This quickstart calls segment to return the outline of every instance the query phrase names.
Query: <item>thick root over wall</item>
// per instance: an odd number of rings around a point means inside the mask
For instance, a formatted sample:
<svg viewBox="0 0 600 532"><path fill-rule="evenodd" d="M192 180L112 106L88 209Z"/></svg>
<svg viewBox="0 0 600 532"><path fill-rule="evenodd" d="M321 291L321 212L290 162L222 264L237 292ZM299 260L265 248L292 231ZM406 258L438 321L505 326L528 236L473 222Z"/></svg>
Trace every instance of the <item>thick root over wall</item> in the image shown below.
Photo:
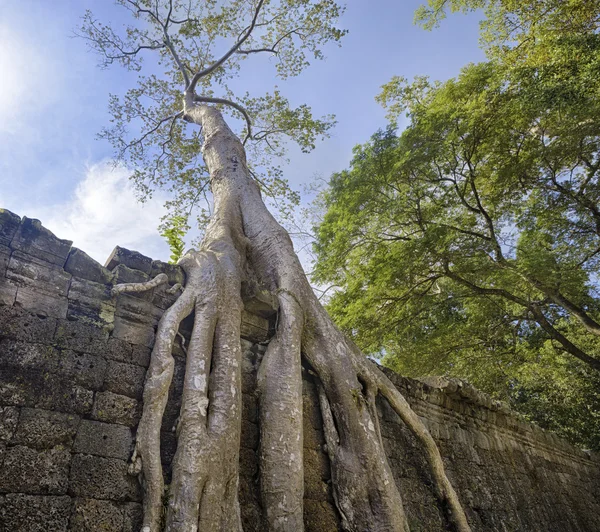
<svg viewBox="0 0 600 532"><path fill-rule="evenodd" d="M200 250L187 253L180 262L187 276L184 291L159 322L144 392L143 412L130 471L140 474L144 489L144 532L242 531L238 498L238 470L241 423L241 363L240 328L242 307L241 290L242 280L260 284L277 297L279 304L277 330L264 355L258 374L260 417L260 466L262 502L268 531L297 532L303 531L303 458L301 362L305 359L317 379L335 500L345 531L409 531L401 499L383 449L375 403L378 394L384 397L425 447L439 497L457 531L464 532L471 530L456 494L446 476L439 451L430 434L392 383L335 327L313 293L286 232L265 208L257 184L249 175L241 142L229 129L217 108L186 102L185 118L203 128L204 137L203 156L210 170L215 210ZM193 333L188 346L182 405L177 430L178 444L173 463L173 478L168 490L166 520L163 515L166 493L160 460L160 428L174 369L172 349L180 322L195 311ZM116 292L148 289L167 280L161 276L143 285L117 285Z"/></svg>

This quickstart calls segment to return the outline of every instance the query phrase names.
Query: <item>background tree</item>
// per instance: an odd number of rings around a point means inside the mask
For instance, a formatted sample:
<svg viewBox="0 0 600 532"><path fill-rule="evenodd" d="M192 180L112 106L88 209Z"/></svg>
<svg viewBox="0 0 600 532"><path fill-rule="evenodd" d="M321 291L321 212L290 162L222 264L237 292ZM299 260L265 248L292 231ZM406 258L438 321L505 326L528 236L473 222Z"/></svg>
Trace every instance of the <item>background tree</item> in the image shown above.
<svg viewBox="0 0 600 532"><path fill-rule="evenodd" d="M392 128L376 134L368 144L357 148L350 170L334 175L325 197L328 211L319 230L317 280L341 286L328 306L338 322L369 352L382 354L386 363L410 375L445 373L466 378L487 391L504 398L538 422L556 429L579 443L596 447L600 442L600 405L598 398L600 360L598 270L600 250L599 183L599 95L596 80L600 71L600 39L595 30L599 11L586 2L430 2L432 9L419 15L431 25L440 19L444 8L486 7L483 36L491 61L466 67L458 77L441 84L420 77L410 84L400 77L385 85L380 98L394 120L406 110L410 124L399 137Z"/></svg>
<svg viewBox="0 0 600 532"><path fill-rule="evenodd" d="M333 0L232 0L228 1L118 0L130 13L135 23L119 33L86 14L81 32L106 65L117 62L130 69L142 70L142 58L153 51L159 59L123 98L110 97L113 126L102 133L133 168L133 178L144 196L158 186L170 187L177 194L173 209L179 228L188 222L185 213L210 186L213 206L199 251L189 251L178 261L186 273L185 289L160 320L145 384L143 411L130 470L141 475L144 487L144 532L161 531L165 489L161 466L159 431L173 373L172 347L180 322L194 311L194 325L188 349L172 479L168 492L165 530L242 530L238 499L238 470L241 423L241 362L240 335L242 292L267 291L277 307L277 330L264 355L258 372L261 490L267 530L296 532L303 530L302 360L309 366L317 378L336 503L345 530L408 530L402 501L388 465L379 431L375 400L380 393L425 446L439 497L458 531L470 530L463 511L445 474L439 451L428 432L392 383L339 332L314 295L286 232L266 209L260 189L288 193L279 171L260 163L282 153L284 133L307 149L330 128L331 121L314 119L305 105L292 109L277 90L267 96L234 96L226 83L240 72L245 58L264 53L275 54L278 76L298 75L308 63L307 53L320 59L322 44L340 39L344 32L334 26L341 9ZM117 285L114 292L141 291L167 282L163 273L148 283ZM244 122L240 139L227 125L221 111L230 110ZM253 157L254 166L247 160L245 145ZM128 126L138 134L128 137ZM255 168L264 167L262 178Z"/></svg>

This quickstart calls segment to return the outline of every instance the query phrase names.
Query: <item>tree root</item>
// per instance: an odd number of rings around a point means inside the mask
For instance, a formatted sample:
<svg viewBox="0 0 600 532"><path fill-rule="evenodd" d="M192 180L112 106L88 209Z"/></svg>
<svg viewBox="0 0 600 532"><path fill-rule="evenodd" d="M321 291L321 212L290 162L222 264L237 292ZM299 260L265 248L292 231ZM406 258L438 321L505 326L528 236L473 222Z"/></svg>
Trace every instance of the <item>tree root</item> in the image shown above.
<svg viewBox="0 0 600 532"><path fill-rule="evenodd" d="M200 251L187 253L180 262L188 277L182 294L160 320L145 384L143 413L138 430L131 471L139 472L145 485L143 532L160 532L164 483L160 460L160 427L173 374L174 361L171 352L180 322L195 309L194 327L187 350L182 405L177 430L178 444L173 466L165 529L171 532L242 532L238 495L238 471L241 424L241 277L261 285L279 298L278 326L259 367L257 387L260 409L260 454L261 490L267 531L274 532L301 532L303 528L303 444L301 360L303 355L316 375L335 498L344 530L351 532L409 532L400 495L384 452L375 401L378 394L385 398L425 448L438 495L449 512L449 518L458 532L470 532L464 512L444 470L442 459L433 438L394 385L334 325L314 295L287 234L266 209L256 183L250 178L242 145L216 109L201 104L185 110L186 120L204 126L203 158L210 170L216 209ZM143 284L117 285L113 293L151 289L166 281L165 274Z"/></svg>

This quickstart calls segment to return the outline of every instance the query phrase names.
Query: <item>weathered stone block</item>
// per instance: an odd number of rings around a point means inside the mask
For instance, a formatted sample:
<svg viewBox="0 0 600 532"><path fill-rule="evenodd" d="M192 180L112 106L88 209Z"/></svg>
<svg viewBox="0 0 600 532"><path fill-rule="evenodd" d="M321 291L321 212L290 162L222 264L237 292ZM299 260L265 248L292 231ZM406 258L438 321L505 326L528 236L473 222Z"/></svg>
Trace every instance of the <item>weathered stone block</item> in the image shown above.
<svg viewBox="0 0 600 532"><path fill-rule="evenodd" d="M247 394L243 394L242 415L242 419L248 421L252 423L257 423L258 419L258 403L256 397L253 395Z"/></svg>
<svg viewBox="0 0 600 532"><path fill-rule="evenodd" d="M15 493L6 495L0 503L0 530L8 532L66 532L71 511L71 498L67 496L34 496Z"/></svg>
<svg viewBox="0 0 600 532"><path fill-rule="evenodd" d="M75 532L121 532L123 524L123 513L117 504L107 501L92 499L76 499L70 522L69 530Z"/></svg>
<svg viewBox="0 0 600 532"><path fill-rule="evenodd" d="M69 451L60 446L49 450L40 451L23 446L15 446L6 449L0 480L0 492L7 493L16 493L61 495L67 492L69 466L71 459L71 455Z"/></svg>
<svg viewBox="0 0 600 532"><path fill-rule="evenodd" d="M0 282L4 281L1 279L5 276L8 264L9 263L12 251L7 245L0 244Z"/></svg>
<svg viewBox="0 0 600 532"><path fill-rule="evenodd" d="M124 460L128 460L131 453L133 440L130 428L122 425L111 424L88 420L83 420L80 425L78 430L73 449L74 452L79 453L91 454L111 458L116 458Z"/></svg>
<svg viewBox="0 0 600 532"><path fill-rule="evenodd" d="M270 335L269 330L269 321L266 319L243 311L242 313L241 334L242 338L255 342L263 342L269 339Z"/></svg>
<svg viewBox="0 0 600 532"><path fill-rule="evenodd" d="M0 307L4 305L9 306L15 305L17 290L17 286L3 276L0 276Z"/></svg>
<svg viewBox="0 0 600 532"><path fill-rule="evenodd" d="M17 287L15 300L15 304L23 308L42 316L58 318L67 318L68 301L66 297L53 295L43 292L31 287Z"/></svg>
<svg viewBox="0 0 600 532"><path fill-rule="evenodd" d="M31 369L42 372L58 373L60 353L53 347L42 344L5 339L0 341L0 359L5 368L13 368L20 372Z"/></svg>
<svg viewBox="0 0 600 532"><path fill-rule="evenodd" d="M155 288L153 292L153 296L151 300L152 305L163 311L171 307L176 300L180 296L181 292L180 290L175 293L168 293L169 288L170 290L170 285L165 283Z"/></svg>
<svg viewBox="0 0 600 532"><path fill-rule="evenodd" d="M9 246L21 223L21 218L17 215L6 209L0 208L0 245Z"/></svg>
<svg viewBox="0 0 600 532"><path fill-rule="evenodd" d="M76 277L102 284L112 284L115 275L80 249L73 247L70 252L64 267L64 270Z"/></svg>
<svg viewBox="0 0 600 532"><path fill-rule="evenodd" d="M35 403L36 407L83 415L90 413L92 409L94 392L77 385L73 385L70 380L58 376L47 379L42 387L36 390L38 397Z"/></svg>
<svg viewBox="0 0 600 532"><path fill-rule="evenodd" d="M60 444L66 448L70 448L74 439L80 419L77 415L56 412L40 409L22 408L16 432L11 443L25 445L28 447L39 449L49 449Z"/></svg>
<svg viewBox="0 0 600 532"><path fill-rule="evenodd" d="M68 291L71 278L71 274L65 272L62 268L56 265L15 250L12 254L7 267L6 277L19 287L24 286L40 292L45 292L50 295L61 296L66 296Z"/></svg>
<svg viewBox="0 0 600 532"><path fill-rule="evenodd" d="M144 345L132 345L132 353L131 362L144 367L148 367L150 362L151 354L151 348Z"/></svg>
<svg viewBox="0 0 600 532"><path fill-rule="evenodd" d="M39 220L23 217L20 225L11 241L10 246L12 249L21 251L50 263L58 265L62 268L65 263L73 241L63 240L58 238L51 232L48 229L44 228Z"/></svg>
<svg viewBox="0 0 600 532"><path fill-rule="evenodd" d="M35 343L51 343L56 326L56 319L36 315L19 308L2 306L0 304L0 339L1 337Z"/></svg>
<svg viewBox="0 0 600 532"><path fill-rule="evenodd" d="M145 326L150 326L155 327L162 316L163 311L155 306L150 302L128 294L121 294L117 299L117 303L115 315L131 322Z"/></svg>
<svg viewBox="0 0 600 532"><path fill-rule="evenodd" d="M240 448L240 474L250 477L255 476L258 472L258 458L257 454L254 450L246 448Z"/></svg>
<svg viewBox="0 0 600 532"><path fill-rule="evenodd" d="M244 282L242 285L242 294L245 309L248 313L259 316L263 318L269 318L278 312L279 303L276 295L263 288L259 287L256 283L250 283Z"/></svg>
<svg viewBox="0 0 600 532"><path fill-rule="evenodd" d="M168 276L169 282L171 286L177 283L184 285L185 283L185 274L183 270L180 266L173 264L166 263L162 261L158 260L152 261L150 276L152 278L156 277L159 273L164 273Z"/></svg>
<svg viewBox="0 0 600 532"><path fill-rule="evenodd" d="M77 497L123 501L139 502L141 498L141 492L136 478L127 474L127 461L83 454L76 454L73 458L69 483L69 493Z"/></svg>
<svg viewBox="0 0 600 532"><path fill-rule="evenodd" d="M79 352L94 354L103 353L108 337L108 332L95 326L77 321L66 320L62 320L57 323L54 339L54 343L60 347Z"/></svg>
<svg viewBox="0 0 600 532"><path fill-rule="evenodd" d="M69 378L74 382L88 389L95 390L99 390L102 388L107 368L107 363L102 357L84 353L79 353L69 350L64 350L61 354L58 373Z"/></svg>
<svg viewBox="0 0 600 532"><path fill-rule="evenodd" d="M123 528L123 532L138 532L141 530L143 522L143 508L141 504L135 503L127 503L122 506L124 517Z"/></svg>
<svg viewBox="0 0 600 532"><path fill-rule="evenodd" d="M151 348L154 342L155 330L151 325L142 325L119 316L115 316L114 327L112 332L112 336L132 344L140 345Z"/></svg>
<svg viewBox="0 0 600 532"><path fill-rule="evenodd" d="M70 319L75 319L84 323L88 323L97 327L111 327L114 321L115 305L110 290L110 286L83 279L73 278L70 287L68 295L69 305L67 317Z"/></svg>
<svg viewBox="0 0 600 532"><path fill-rule="evenodd" d="M105 358L109 360L113 360L121 362L131 362L132 356L132 348L130 344L122 340L115 338L110 337L106 344L106 348L103 354Z"/></svg>
<svg viewBox="0 0 600 532"><path fill-rule="evenodd" d="M108 423L115 423L131 427L136 426L141 415L141 405L137 400L110 392L97 392L92 411L92 418L100 421L104 421Z"/></svg>
<svg viewBox="0 0 600 532"><path fill-rule="evenodd" d="M337 532L342 530L335 510L330 503L310 500L306 500L304 504L304 514L305 532Z"/></svg>
<svg viewBox="0 0 600 532"><path fill-rule="evenodd" d="M135 270L139 270L149 275L152 269L152 259L136 251L132 251L118 246L116 246L107 260L105 266L111 271L119 265L123 265Z"/></svg>
<svg viewBox="0 0 600 532"><path fill-rule="evenodd" d="M110 361L108 365L105 382L105 389L114 393L138 399L142 399L146 369L140 366L136 365Z"/></svg>
<svg viewBox="0 0 600 532"><path fill-rule="evenodd" d="M16 428L19 417L19 408L11 406L0 406L0 442L7 442L11 439Z"/></svg>

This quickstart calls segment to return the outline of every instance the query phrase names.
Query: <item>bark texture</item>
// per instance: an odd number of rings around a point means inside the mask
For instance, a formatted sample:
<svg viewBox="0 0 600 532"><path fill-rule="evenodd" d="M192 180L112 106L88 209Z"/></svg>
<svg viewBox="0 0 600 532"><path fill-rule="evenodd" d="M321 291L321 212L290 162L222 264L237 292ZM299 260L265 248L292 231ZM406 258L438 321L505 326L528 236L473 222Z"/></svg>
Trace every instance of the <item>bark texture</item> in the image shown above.
<svg viewBox="0 0 600 532"><path fill-rule="evenodd" d="M303 357L318 379L320 401L332 474L335 500L345 531L409 531L402 503L382 445L375 405L377 394L383 395L425 447L439 496L456 530L463 532L470 530L454 489L446 477L440 454L431 436L396 388L336 327L315 297L287 234L264 206L258 186L248 172L243 145L228 127L217 108L187 100L184 118L202 127L204 137L203 156L210 171L215 210L200 250L187 253L180 262L188 277L182 294L160 321L145 388L143 416L138 431L132 469L140 474L145 488L143 532L176 531L242 531L237 497L239 446L241 427L241 374L240 327L242 306L241 281L257 283L276 296L279 303L277 329L261 362L258 377L261 435L260 459L261 489L267 531L298 532L303 529L303 455L301 362ZM180 322L195 310L193 334L187 350L186 373L178 431L178 446L173 465L173 479L166 496L160 461L159 432L174 366L171 350ZM117 290L139 289L130 285Z"/></svg>

